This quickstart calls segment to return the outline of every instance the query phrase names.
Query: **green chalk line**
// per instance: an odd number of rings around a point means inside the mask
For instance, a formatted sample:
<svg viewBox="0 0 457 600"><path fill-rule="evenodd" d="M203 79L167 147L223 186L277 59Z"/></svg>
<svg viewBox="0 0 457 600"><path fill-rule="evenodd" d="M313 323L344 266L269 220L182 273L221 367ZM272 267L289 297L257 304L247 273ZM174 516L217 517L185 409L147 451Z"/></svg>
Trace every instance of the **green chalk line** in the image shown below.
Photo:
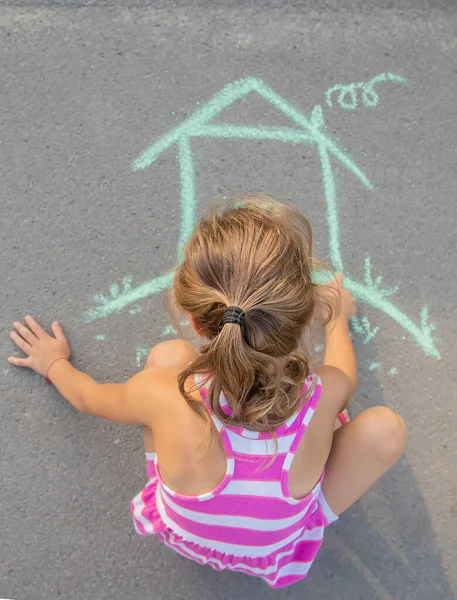
<svg viewBox="0 0 457 600"><path fill-rule="evenodd" d="M151 348L149 347L138 347L136 350L136 360L137 368L141 368L142 363L148 355Z"/></svg>
<svg viewBox="0 0 457 600"><path fill-rule="evenodd" d="M353 294L355 298L364 302L380 310L389 316L411 335L418 345L422 348L426 355L430 356L440 360L441 356L435 345L431 333L425 328L423 323L421 328L396 306L382 295L376 288L371 288L346 276L344 282L346 288Z"/></svg>
<svg viewBox="0 0 457 600"><path fill-rule="evenodd" d="M195 226L197 200L195 190L195 171L190 142L192 138L240 139L248 141L268 140L294 144L316 144L322 169L322 181L327 207L326 218L329 230L330 259L336 271L344 271L341 248L336 189L331 157L341 162L367 189L373 190L373 186L365 175L344 151L340 150L334 142L322 131L325 127L323 112L320 105L315 106L309 117L290 104L259 79L249 77L232 83L226 86L185 121L145 150L132 165L133 171L145 169L154 162L159 155L173 145L178 143L181 186L181 225L178 247L178 258L182 257L185 245ZM365 264L365 285L349 278L345 279L346 285L356 298L382 311L393 319L410 334L427 355L440 358L431 333L433 326L428 323L428 314L426 308L421 312L421 328L385 297L394 293L395 289L381 290L377 288L383 278L379 276L373 284L371 273L371 264L368 257ZM254 91L292 121L296 127L247 126L208 122L236 101ZM128 282L122 293L116 283L110 287L112 298L97 296L98 307L86 313L86 320L91 321L120 311L127 305L160 292L171 286L174 273L166 273L132 288ZM346 85L335 85L326 92L327 105L332 106L332 93L340 91L339 99L343 100L346 93L352 94L359 89L363 90L362 101L368 106L375 106L379 98L373 88L378 83L385 81L405 82L404 78L385 72L366 83L358 82ZM367 335L366 342L376 334L377 328L371 332L369 321L362 323L355 317L353 323L354 331Z"/></svg>
<svg viewBox="0 0 457 600"><path fill-rule="evenodd" d="M171 287L174 275L174 271L160 275L149 281L143 283L133 288L127 293L119 295L118 297L107 301L103 304L85 313L86 322L90 322L107 316L113 313L117 313L130 304L159 293Z"/></svg>
<svg viewBox="0 0 457 600"><path fill-rule="evenodd" d="M199 128L192 132L193 137L205 137L225 139L240 139L250 141L261 141L265 140L280 141L284 143L301 144L315 143L314 137L306 133L302 130L288 127L275 127L259 126L255 127L224 124L218 124L216 125L207 125Z"/></svg>
<svg viewBox="0 0 457 600"><path fill-rule="evenodd" d="M185 246L195 226L196 214L196 205L197 203L195 193L193 159L190 144L188 138L182 138L179 142L179 158L181 177L181 230L178 245L178 253L181 261L184 253Z"/></svg>
<svg viewBox="0 0 457 600"><path fill-rule="evenodd" d="M366 82L355 82L348 84L337 84L328 89L326 93L326 101L329 108L333 108L332 95L335 92L339 92L337 101L341 108L348 110L354 110L358 107L357 94L357 90L362 90L362 101L365 107L370 108L377 107L380 98L374 88L377 83L388 81L392 81L401 83L405 83L405 78L389 73L383 73Z"/></svg>
<svg viewBox="0 0 457 600"><path fill-rule="evenodd" d="M211 119L233 103L235 99L240 98L252 91L251 77L231 83L225 87L203 106L195 111L193 115L144 151L138 159L134 161L132 166L134 171L145 169L154 162L159 155L182 137L188 136L191 132Z"/></svg>

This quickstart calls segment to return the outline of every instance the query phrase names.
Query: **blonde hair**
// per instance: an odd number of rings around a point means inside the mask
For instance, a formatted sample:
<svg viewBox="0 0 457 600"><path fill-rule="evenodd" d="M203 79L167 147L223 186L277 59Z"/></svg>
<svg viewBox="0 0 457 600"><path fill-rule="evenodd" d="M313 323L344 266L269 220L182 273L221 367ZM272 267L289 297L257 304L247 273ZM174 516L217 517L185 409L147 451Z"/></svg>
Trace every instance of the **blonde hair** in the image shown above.
<svg viewBox="0 0 457 600"><path fill-rule="evenodd" d="M304 329L313 320L319 295L325 306L329 321L332 315L332 304L329 298L313 280L313 271L320 265L313 256L311 226L299 210L260 195L252 197L235 198L222 206L214 206L206 216L200 220L187 245L183 261L176 270L173 287L173 299L177 308L191 314L207 341L202 347L199 356L179 376L179 391L197 413L203 414L203 407L185 390L185 381L192 376L202 373L210 382L208 397L211 409L223 423L259 431L273 432L298 410L304 400L301 390L309 371L309 357L298 349ZM223 322L224 309L234 305L240 307L246 316L243 326ZM231 410L230 416L222 411L219 402L221 392L225 395Z"/></svg>

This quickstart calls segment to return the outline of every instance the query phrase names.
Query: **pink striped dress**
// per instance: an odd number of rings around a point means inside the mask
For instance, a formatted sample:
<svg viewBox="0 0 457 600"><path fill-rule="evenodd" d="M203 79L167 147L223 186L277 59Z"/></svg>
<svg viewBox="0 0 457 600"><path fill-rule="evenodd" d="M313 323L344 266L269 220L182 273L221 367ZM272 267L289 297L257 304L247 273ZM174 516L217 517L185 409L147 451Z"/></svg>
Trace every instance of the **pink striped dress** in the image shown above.
<svg viewBox="0 0 457 600"><path fill-rule="evenodd" d="M139 535L155 535L166 545L178 553L203 565L209 565L217 570L227 569L262 578L272 588L285 587L305 578L322 544L325 527L337 519L323 497L321 488L324 472L312 491L304 498L297 500L291 497L288 486L289 470L297 447L314 413L322 391L320 378L311 374L304 383L304 392L315 381L315 386L305 405L276 431L277 447L271 434L254 432L240 427L223 426L221 422L210 410L207 400L207 392L201 377L197 379L204 404L220 434L227 457L227 469L223 479L214 491L197 496L185 496L173 491L161 480L156 455L146 453L148 482L144 489L133 499L131 506L135 528ZM221 409L229 413L228 401L221 395Z"/></svg>

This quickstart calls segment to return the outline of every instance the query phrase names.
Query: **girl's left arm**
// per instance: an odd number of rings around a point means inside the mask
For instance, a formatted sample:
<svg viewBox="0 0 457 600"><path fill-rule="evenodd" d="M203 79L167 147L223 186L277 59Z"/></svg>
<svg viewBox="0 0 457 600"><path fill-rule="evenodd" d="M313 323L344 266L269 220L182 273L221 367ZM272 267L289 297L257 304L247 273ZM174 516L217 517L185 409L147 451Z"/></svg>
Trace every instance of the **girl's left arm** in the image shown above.
<svg viewBox="0 0 457 600"><path fill-rule="evenodd" d="M79 411L90 415L104 418L124 424L145 424L151 426L155 404L151 396L154 385L154 369L140 372L123 384L99 384L91 377L73 367L69 361L70 351L68 343L59 323L55 321L52 325L53 336L49 335L31 316L25 318L27 326L18 322L14 323L15 331L11 332L10 338L27 356L23 358L11 356L8 360L13 365L30 368L45 377L49 378L61 394L65 398Z"/></svg>

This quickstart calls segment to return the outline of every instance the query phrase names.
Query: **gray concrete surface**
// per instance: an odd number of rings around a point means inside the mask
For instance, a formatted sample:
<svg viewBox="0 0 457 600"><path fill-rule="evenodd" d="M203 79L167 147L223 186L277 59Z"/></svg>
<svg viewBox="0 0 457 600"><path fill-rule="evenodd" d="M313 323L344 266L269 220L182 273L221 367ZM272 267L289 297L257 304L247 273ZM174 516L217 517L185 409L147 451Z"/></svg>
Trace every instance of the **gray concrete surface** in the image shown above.
<svg viewBox="0 0 457 600"><path fill-rule="evenodd" d="M456 267L457 8L452 0L431 2L397 1L361 2L156 2L115 2L3 2L0 11L0 179L1 199L0 426L0 596L17 600L96 600L287 598L370 600L451 600L457 593L456 357ZM183 560L152 540L135 537L128 502L145 482L140 431L80 416L34 374L10 368L5 358L13 351L8 335L12 321L30 312L47 324L59 317L70 339L75 363L102 381L122 381L136 371L136 351L163 339L167 318L158 295L137 302L142 312L130 314L131 306L87 324L84 313L95 305L93 297L130 274L135 284L156 276L174 265L179 231L180 185L176 148L170 149L145 171L133 172L130 164L142 150L180 123L227 84L247 76L258 78L307 115L317 103L322 106L328 135L355 161L375 187L371 192L335 161L334 165L345 272L363 282L365 257L370 255L374 273L383 272L384 284L400 287L391 301L416 324L425 304L435 325L440 361L428 356L407 331L386 314L360 302L360 315L380 330L372 340L355 336L361 375L353 412L378 403L400 410L409 427L409 446L403 460L329 531L321 553L305 583L274 593L257 580L230 573L220 574ZM270 142L202 140L193 143L199 212L218 194L261 190L299 205L313 222L318 253L325 259L330 253L320 166L313 148ZM406 83L380 83L377 107L348 110L325 105L325 90L338 83L365 82L386 71L402 76ZM252 93L230 108L222 120L240 124L289 125L285 119Z"/></svg>

